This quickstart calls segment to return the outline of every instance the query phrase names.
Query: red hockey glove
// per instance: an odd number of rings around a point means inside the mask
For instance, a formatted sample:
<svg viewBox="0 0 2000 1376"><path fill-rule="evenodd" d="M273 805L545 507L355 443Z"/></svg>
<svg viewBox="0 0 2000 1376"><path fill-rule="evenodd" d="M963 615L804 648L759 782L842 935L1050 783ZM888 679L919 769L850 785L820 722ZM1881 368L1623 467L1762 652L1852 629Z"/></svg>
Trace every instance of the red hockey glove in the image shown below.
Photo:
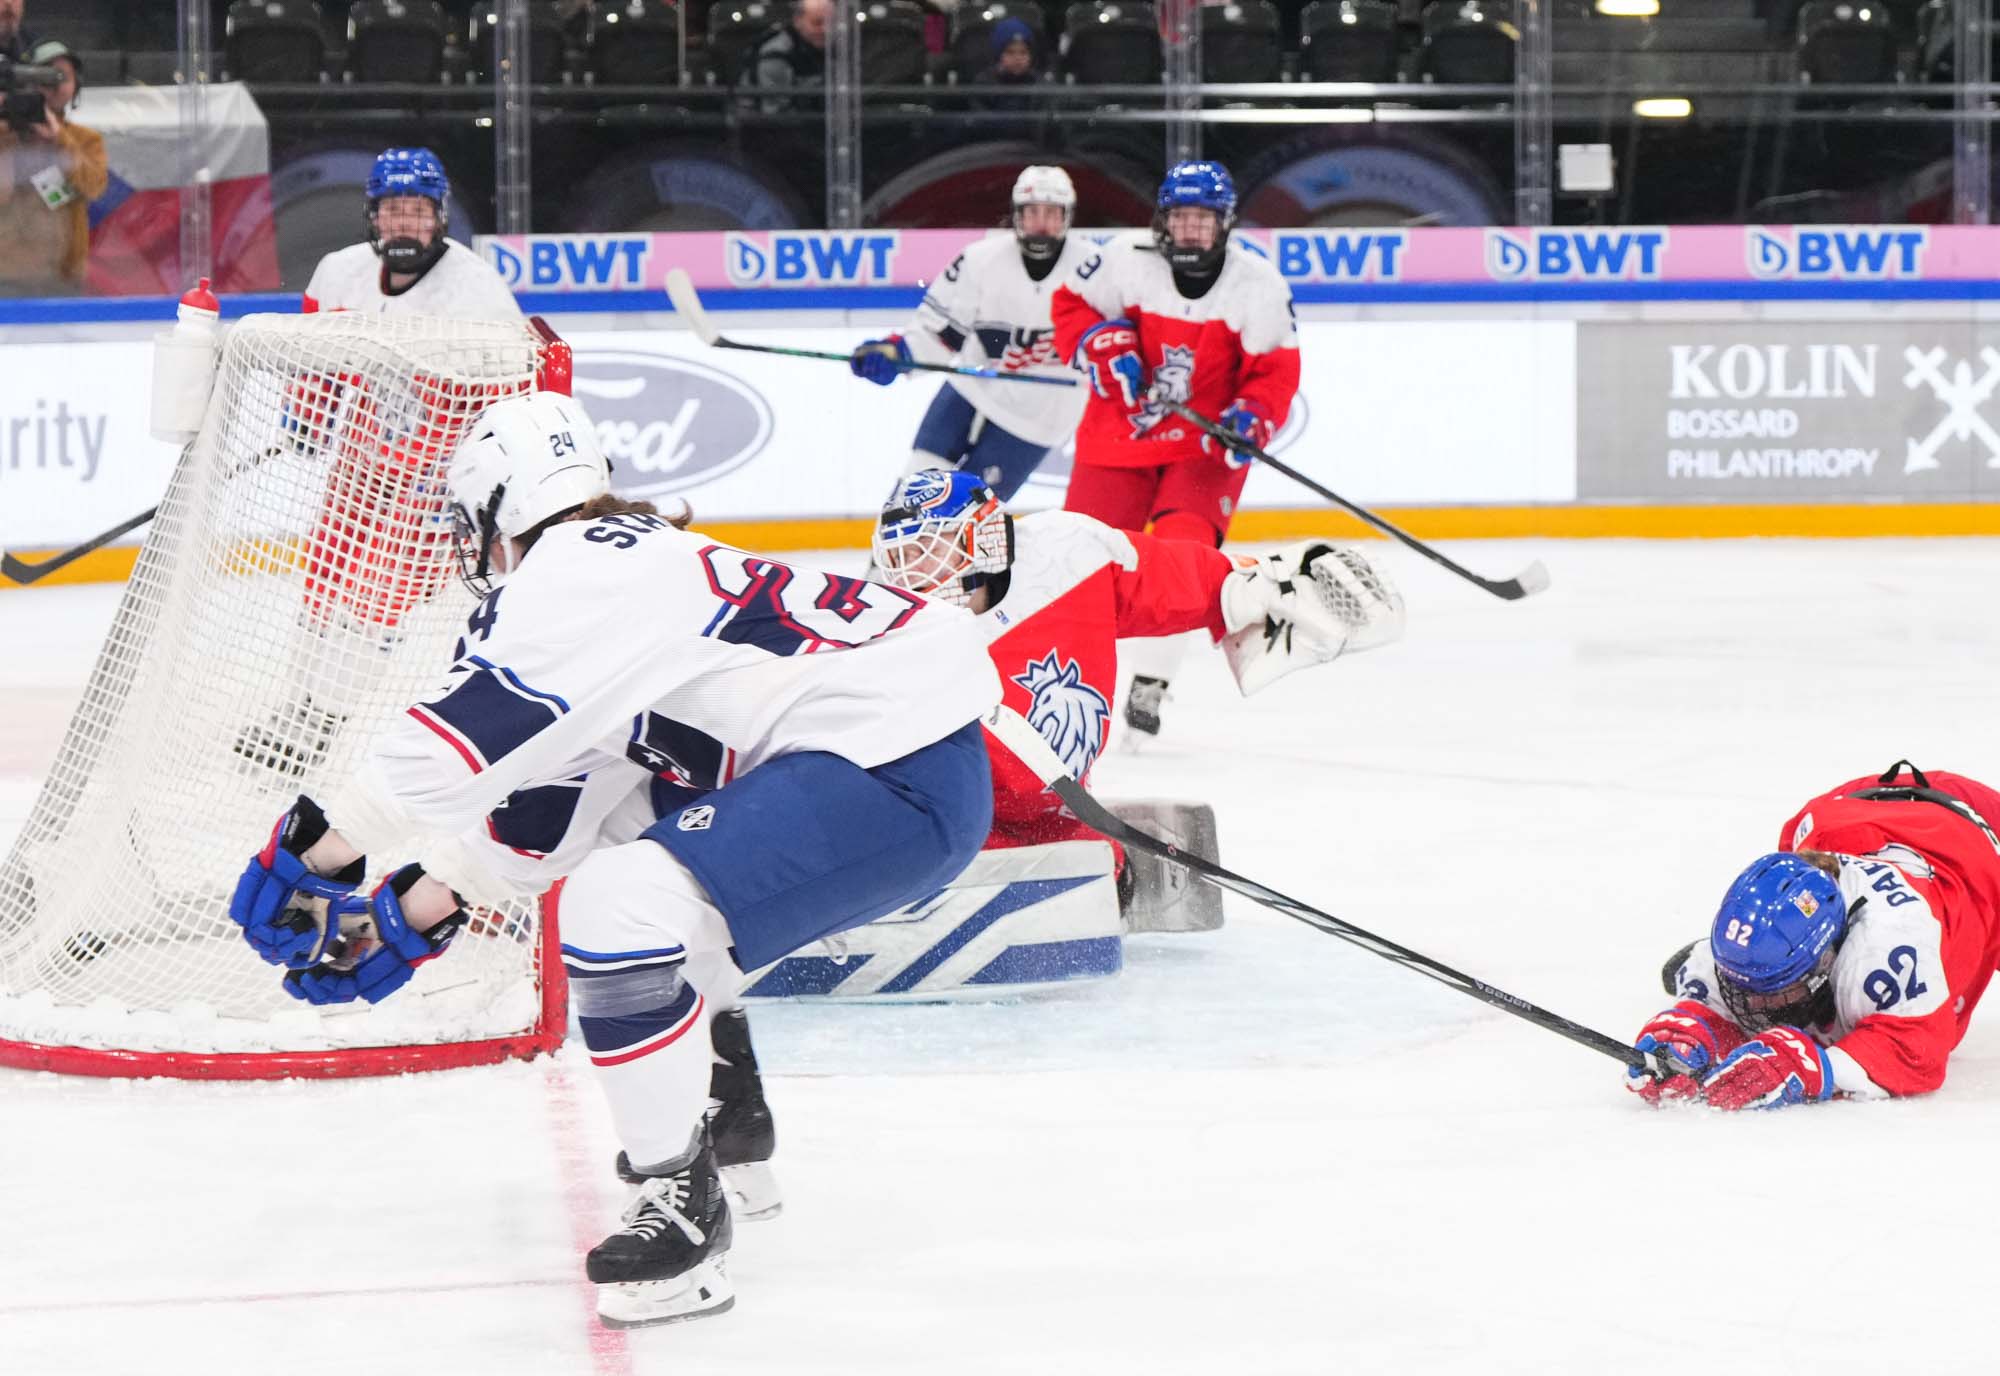
<svg viewBox="0 0 2000 1376"><path fill-rule="evenodd" d="M1663 1100L1693 1097L1700 1079L1746 1039L1740 1028L1708 1007L1694 1000L1684 1000L1656 1015L1641 1030L1634 1048L1671 1062L1681 1073L1662 1078L1637 1068L1628 1069L1627 1088L1641 1096L1647 1103L1656 1105Z"/></svg>
<svg viewBox="0 0 2000 1376"><path fill-rule="evenodd" d="M1258 448L1266 448L1275 430L1273 423L1250 403L1237 399L1218 418L1218 426ZM1251 456L1221 442L1205 433L1201 442L1204 453L1223 458L1231 467L1238 468L1246 466L1253 461Z"/></svg>
<svg viewBox="0 0 2000 1376"><path fill-rule="evenodd" d="M1121 318L1103 322L1085 332L1078 344L1077 358L1089 375L1092 388L1099 397L1116 403L1128 412L1136 411L1147 394L1152 380L1139 352L1139 337L1131 321Z"/></svg>
<svg viewBox="0 0 2000 1376"><path fill-rule="evenodd" d="M1712 1107L1727 1110L1775 1108L1803 1102L1820 1102L1832 1097L1833 1071L1825 1050L1804 1032L1787 1026L1766 1030L1758 1039L1746 1042L1730 1054L1702 1084L1702 1098Z"/></svg>

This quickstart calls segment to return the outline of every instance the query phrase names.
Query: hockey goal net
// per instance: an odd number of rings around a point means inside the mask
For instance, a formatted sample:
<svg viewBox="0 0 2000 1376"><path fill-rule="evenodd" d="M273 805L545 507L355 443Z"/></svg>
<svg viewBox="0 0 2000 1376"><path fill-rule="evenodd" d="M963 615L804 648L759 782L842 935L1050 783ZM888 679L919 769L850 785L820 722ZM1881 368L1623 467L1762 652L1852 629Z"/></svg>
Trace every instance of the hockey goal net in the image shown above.
<svg viewBox="0 0 2000 1376"><path fill-rule="evenodd" d="M314 1009L289 998L228 917L229 895L247 860L297 794L319 792L354 766L372 734L419 697L446 667L473 600L456 579L442 468L462 434L489 403L533 388L544 342L525 325L340 314L246 317L228 331L202 429L180 460L49 774L0 872L0 1064L77 1073L235 1078L359 1075L495 1061L552 1048L563 1034L561 973L537 903L479 913L446 954L383 1004Z"/></svg>

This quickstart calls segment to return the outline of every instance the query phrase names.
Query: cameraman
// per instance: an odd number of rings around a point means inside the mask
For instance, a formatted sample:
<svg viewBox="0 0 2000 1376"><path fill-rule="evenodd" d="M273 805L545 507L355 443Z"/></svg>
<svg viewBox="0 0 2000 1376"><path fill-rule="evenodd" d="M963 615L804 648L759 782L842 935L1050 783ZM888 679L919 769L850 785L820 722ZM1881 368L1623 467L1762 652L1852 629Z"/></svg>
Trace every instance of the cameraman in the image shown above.
<svg viewBox="0 0 2000 1376"><path fill-rule="evenodd" d="M23 52L34 43L33 37L21 28L25 0L0 0L0 58L21 61Z"/></svg>
<svg viewBox="0 0 2000 1376"><path fill-rule="evenodd" d="M80 87L81 63L65 43L49 39L27 50L22 59L28 68L54 69L60 79L40 91L41 110L16 111L10 95L10 115L0 126L0 295L67 294L82 289L89 246L88 204L106 192L109 165L101 135L65 118ZM0 0L0 11L11 3L18 15L20 0Z"/></svg>

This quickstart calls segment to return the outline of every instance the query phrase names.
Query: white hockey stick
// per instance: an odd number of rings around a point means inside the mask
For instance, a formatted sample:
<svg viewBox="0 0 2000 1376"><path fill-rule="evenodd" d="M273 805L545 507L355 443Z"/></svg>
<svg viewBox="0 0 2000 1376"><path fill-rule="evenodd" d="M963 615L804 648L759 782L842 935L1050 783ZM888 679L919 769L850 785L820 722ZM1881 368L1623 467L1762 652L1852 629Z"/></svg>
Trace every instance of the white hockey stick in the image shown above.
<svg viewBox="0 0 2000 1376"><path fill-rule="evenodd" d="M665 274L665 290L675 310L703 342L712 347L785 356L851 363L852 354L740 342L722 335L701 303L697 292L685 270L673 267ZM1077 386L1077 380L949 364L898 361L895 366L904 370L937 372L960 376L1068 387Z"/></svg>

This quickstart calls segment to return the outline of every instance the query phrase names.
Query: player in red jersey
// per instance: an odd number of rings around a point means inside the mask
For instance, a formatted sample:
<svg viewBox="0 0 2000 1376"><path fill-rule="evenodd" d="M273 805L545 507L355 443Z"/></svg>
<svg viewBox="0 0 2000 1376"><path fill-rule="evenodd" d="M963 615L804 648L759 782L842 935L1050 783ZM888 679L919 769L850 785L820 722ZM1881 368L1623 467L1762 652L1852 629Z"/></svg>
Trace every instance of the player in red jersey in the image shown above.
<svg viewBox="0 0 2000 1376"><path fill-rule="evenodd" d="M1086 370L1092 391L1075 439L1075 463L1065 505L1114 527L1220 546L1247 476L1246 462L1166 409L1169 402L1183 403L1259 445L1266 445L1288 416L1301 374L1290 290L1268 259L1229 240L1237 201L1230 174L1216 162L1189 162L1171 168L1161 186L1151 232L1117 238L1079 266L1051 300L1056 352ZM1157 733L1159 707L1176 654L1168 652L1135 677L1125 710L1129 725L1148 734Z"/></svg>
<svg viewBox="0 0 2000 1376"><path fill-rule="evenodd" d="M906 478L883 512L872 544L880 581L936 599L961 603L980 613L1003 687L1003 701L1037 727L1074 778L1085 779L1108 738L1119 639L1204 631L1221 641L1245 695L1298 668L1393 641L1402 631L1404 610L1397 592L1357 551L1308 540L1257 558L1231 558L1204 541L1180 540L1118 530L1080 513L1059 510L1012 518L974 474L925 469ZM995 793L994 828L986 847L1036 845L1096 835L1066 813L1033 773L989 735Z"/></svg>
<svg viewBox="0 0 2000 1376"><path fill-rule="evenodd" d="M1911 1096L1936 1089L2000 958L2000 840L1987 819L2000 817L2000 793L1958 774L1923 773L1901 760L1885 774L1856 779L1809 801L1780 831L1780 851L1752 863L1726 894L1705 945L1693 944L1670 961L1662 978L1679 1001L1642 1028L1638 1048L1663 1053L1683 1072L1665 1079L1631 1071L1627 1084L1651 1102L1686 1097L1723 1109L1768 1108L1840 1097Z"/></svg>

